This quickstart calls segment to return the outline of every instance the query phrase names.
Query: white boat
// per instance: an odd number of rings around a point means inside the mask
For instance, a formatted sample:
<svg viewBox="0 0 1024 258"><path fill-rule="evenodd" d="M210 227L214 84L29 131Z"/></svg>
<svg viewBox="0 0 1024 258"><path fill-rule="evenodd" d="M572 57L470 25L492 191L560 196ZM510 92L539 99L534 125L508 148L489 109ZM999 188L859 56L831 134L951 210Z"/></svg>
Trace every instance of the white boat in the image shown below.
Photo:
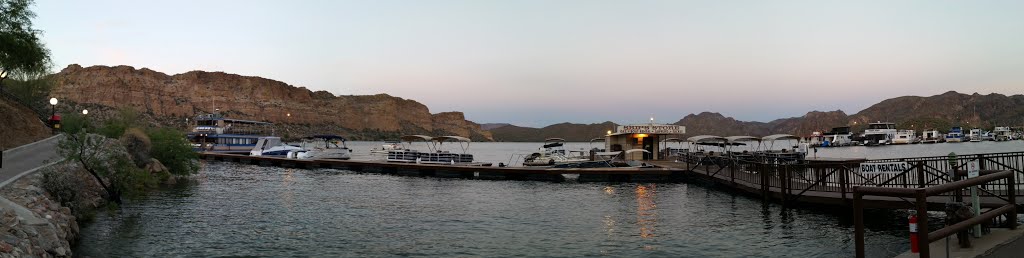
<svg viewBox="0 0 1024 258"><path fill-rule="evenodd" d="M536 152L529 155L523 159L523 166L553 166L559 164L581 162L589 161L589 158L584 156L582 151L575 152L578 155L569 155L573 153L567 153L564 147L565 140L561 138L550 138L545 140L543 146Z"/></svg>
<svg viewBox="0 0 1024 258"><path fill-rule="evenodd" d="M890 144L895 137L897 131L896 127L894 123L884 122L877 122L869 124L868 129L865 130L864 135L865 140L864 145L869 146Z"/></svg>
<svg viewBox="0 0 1024 258"><path fill-rule="evenodd" d="M994 135L994 139L997 141L1008 141L1013 140L1015 139L1011 129L1008 127L996 127L993 131Z"/></svg>
<svg viewBox="0 0 1024 258"><path fill-rule="evenodd" d="M284 144L279 137L260 137L257 142L255 147L250 152L249 156L267 156L288 157L290 152L303 151L301 147Z"/></svg>
<svg viewBox="0 0 1024 258"><path fill-rule="evenodd" d="M398 141L385 141L385 143L381 145L380 149L376 149L370 150L371 154L386 154L391 151L401 150L405 150L405 147Z"/></svg>
<svg viewBox="0 0 1024 258"><path fill-rule="evenodd" d="M345 138L335 135L313 135L304 139L302 145L303 150L293 151L288 154L288 158L307 159L330 159L347 160L351 159L351 154L352 150L347 147Z"/></svg>
<svg viewBox="0 0 1024 258"><path fill-rule="evenodd" d="M898 130L891 142L893 144L908 144L913 143L916 139L916 132L913 130Z"/></svg>
<svg viewBox="0 0 1024 258"><path fill-rule="evenodd" d="M930 144L931 143L937 143L944 138L940 132L936 130L932 129L930 129L922 132L922 143Z"/></svg>
<svg viewBox="0 0 1024 258"><path fill-rule="evenodd" d="M970 130L968 135L967 138L968 138L970 142L978 142L982 141L982 130L980 129L975 128Z"/></svg>

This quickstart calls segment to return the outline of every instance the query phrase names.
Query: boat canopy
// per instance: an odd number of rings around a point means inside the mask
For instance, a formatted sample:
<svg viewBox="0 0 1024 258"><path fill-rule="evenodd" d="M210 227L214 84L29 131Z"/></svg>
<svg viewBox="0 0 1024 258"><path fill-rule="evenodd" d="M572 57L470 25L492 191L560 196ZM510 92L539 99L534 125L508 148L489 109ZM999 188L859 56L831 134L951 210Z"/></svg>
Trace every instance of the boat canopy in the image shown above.
<svg viewBox="0 0 1024 258"><path fill-rule="evenodd" d="M345 138L337 135L312 135L304 138L311 139L317 139L334 140L347 141Z"/></svg>
<svg viewBox="0 0 1024 258"><path fill-rule="evenodd" d="M679 138L668 138L661 141L666 142L684 142L686 141Z"/></svg>
<svg viewBox="0 0 1024 258"><path fill-rule="evenodd" d="M774 134L776 135L771 135L763 137L762 140L765 141L787 140L799 140L800 138L796 136L788 134Z"/></svg>
<svg viewBox="0 0 1024 258"><path fill-rule="evenodd" d="M543 141L545 142L565 142L565 139L561 138L548 138Z"/></svg>
<svg viewBox="0 0 1024 258"><path fill-rule="evenodd" d="M733 142L752 141L761 141L761 138L754 137L750 136L727 136L729 137L724 137L726 138L728 142Z"/></svg>
<svg viewBox="0 0 1024 258"><path fill-rule="evenodd" d="M400 137L401 140L410 142L415 141L431 141L433 138L429 136L423 135L405 135Z"/></svg>
<svg viewBox="0 0 1024 258"><path fill-rule="evenodd" d="M592 143L598 141L603 141L601 142L605 141L605 138L601 137L597 137L599 138L594 138L589 141L590 142Z"/></svg>
<svg viewBox="0 0 1024 258"><path fill-rule="evenodd" d="M726 138L718 136L710 135L699 135L697 136L689 137L687 140L690 142L698 143L701 142L713 142L717 141L726 142L727 140Z"/></svg>
<svg viewBox="0 0 1024 258"><path fill-rule="evenodd" d="M598 156L615 156L620 154L622 152L620 151L615 151L611 152L595 152L595 155Z"/></svg>
<svg viewBox="0 0 1024 258"><path fill-rule="evenodd" d="M448 141L467 142L471 142L471 139L465 137L457 136L438 136L440 137L436 137L432 138L433 141L442 142Z"/></svg>
<svg viewBox="0 0 1024 258"><path fill-rule="evenodd" d="M630 149L625 151L626 154L630 154L638 152L651 153L650 151L643 149Z"/></svg>

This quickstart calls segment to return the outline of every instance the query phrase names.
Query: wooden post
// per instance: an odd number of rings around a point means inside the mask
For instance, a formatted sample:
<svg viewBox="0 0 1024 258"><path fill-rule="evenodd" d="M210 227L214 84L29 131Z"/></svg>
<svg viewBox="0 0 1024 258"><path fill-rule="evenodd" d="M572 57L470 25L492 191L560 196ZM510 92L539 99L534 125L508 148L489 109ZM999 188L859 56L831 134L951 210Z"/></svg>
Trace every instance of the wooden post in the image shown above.
<svg viewBox="0 0 1024 258"><path fill-rule="evenodd" d="M1011 210L1008 217L1008 221L1010 229L1016 229L1017 225L1017 214L1016 191L1016 185L1015 181L1016 173L1015 171L1008 179L1007 188L1008 196L1008 200L1010 204L1014 205L1014 209Z"/></svg>
<svg viewBox="0 0 1024 258"><path fill-rule="evenodd" d="M855 234L855 238L856 258L865 258L865 244L864 235L862 194L856 191L856 187L854 191L853 202L854 214Z"/></svg>
<svg viewBox="0 0 1024 258"><path fill-rule="evenodd" d="M918 188L925 188L926 186L926 181L924 171L921 167L917 167L916 172L918 179Z"/></svg>
<svg viewBox="0 0 1024 258"><path fill-rule="evenodd" d="M843 201L844 204L848 204L848 201L846 195L848 187L847 184L847 174L850 170L844 165L840 167L838 172L840 173L839 177L841 194Z"/></svg>
<svg viewBox="0 0 1024 258"><path fill-rule="evenodd" d="M929 235L927 201L927 196L924 188L919 188L916 192L916 202L918 218L918 244L921 258L930 258L930 249L929 251L930 242L928 236Z"/></svg>

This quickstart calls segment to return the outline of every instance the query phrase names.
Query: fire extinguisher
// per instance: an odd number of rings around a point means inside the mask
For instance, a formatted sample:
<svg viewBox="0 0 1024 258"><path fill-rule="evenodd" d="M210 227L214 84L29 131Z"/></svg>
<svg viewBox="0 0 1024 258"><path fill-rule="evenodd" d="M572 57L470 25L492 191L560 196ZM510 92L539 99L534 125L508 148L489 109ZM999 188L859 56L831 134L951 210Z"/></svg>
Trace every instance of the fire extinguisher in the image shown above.
<svg viewBox="0 0 1024 258"><path fill-rule="evenodd" d="M916 214L910 214L908 218L909 222L910 239L911 249L911 253L919 253L918 241L919 241L917 232L918 232L917 222L917 218Z"/></svg>

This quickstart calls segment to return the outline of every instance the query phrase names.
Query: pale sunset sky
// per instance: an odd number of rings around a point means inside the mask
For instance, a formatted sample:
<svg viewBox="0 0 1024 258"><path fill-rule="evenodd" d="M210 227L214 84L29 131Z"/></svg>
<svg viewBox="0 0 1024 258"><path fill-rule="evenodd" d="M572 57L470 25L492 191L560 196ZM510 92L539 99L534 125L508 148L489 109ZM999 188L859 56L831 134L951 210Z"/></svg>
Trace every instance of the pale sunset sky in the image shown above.
<svg viewBox="0 0 1024 258"><path fill-rule="evenodd" d="M194 70L217 71L268 78L315 90L326 90L337 95L384 93L425 103L433 112L460 111L476 123L505 122L527 126L543 126L560 122L589 123L611 121L622 123L644 122L653 114L658 122L671 123L690 113L713 111L742 120L764 121L801 115L810 110L844 110L850 115L882 100L903 95L931 96L948 91L1012 94L1024 94L1024 1L681 1L486 0L259 1L63 1L37 0L35 27L44 31L44 40L52 52L56 72L70 64L93 65L128 65L173 74Z"/></svg>

